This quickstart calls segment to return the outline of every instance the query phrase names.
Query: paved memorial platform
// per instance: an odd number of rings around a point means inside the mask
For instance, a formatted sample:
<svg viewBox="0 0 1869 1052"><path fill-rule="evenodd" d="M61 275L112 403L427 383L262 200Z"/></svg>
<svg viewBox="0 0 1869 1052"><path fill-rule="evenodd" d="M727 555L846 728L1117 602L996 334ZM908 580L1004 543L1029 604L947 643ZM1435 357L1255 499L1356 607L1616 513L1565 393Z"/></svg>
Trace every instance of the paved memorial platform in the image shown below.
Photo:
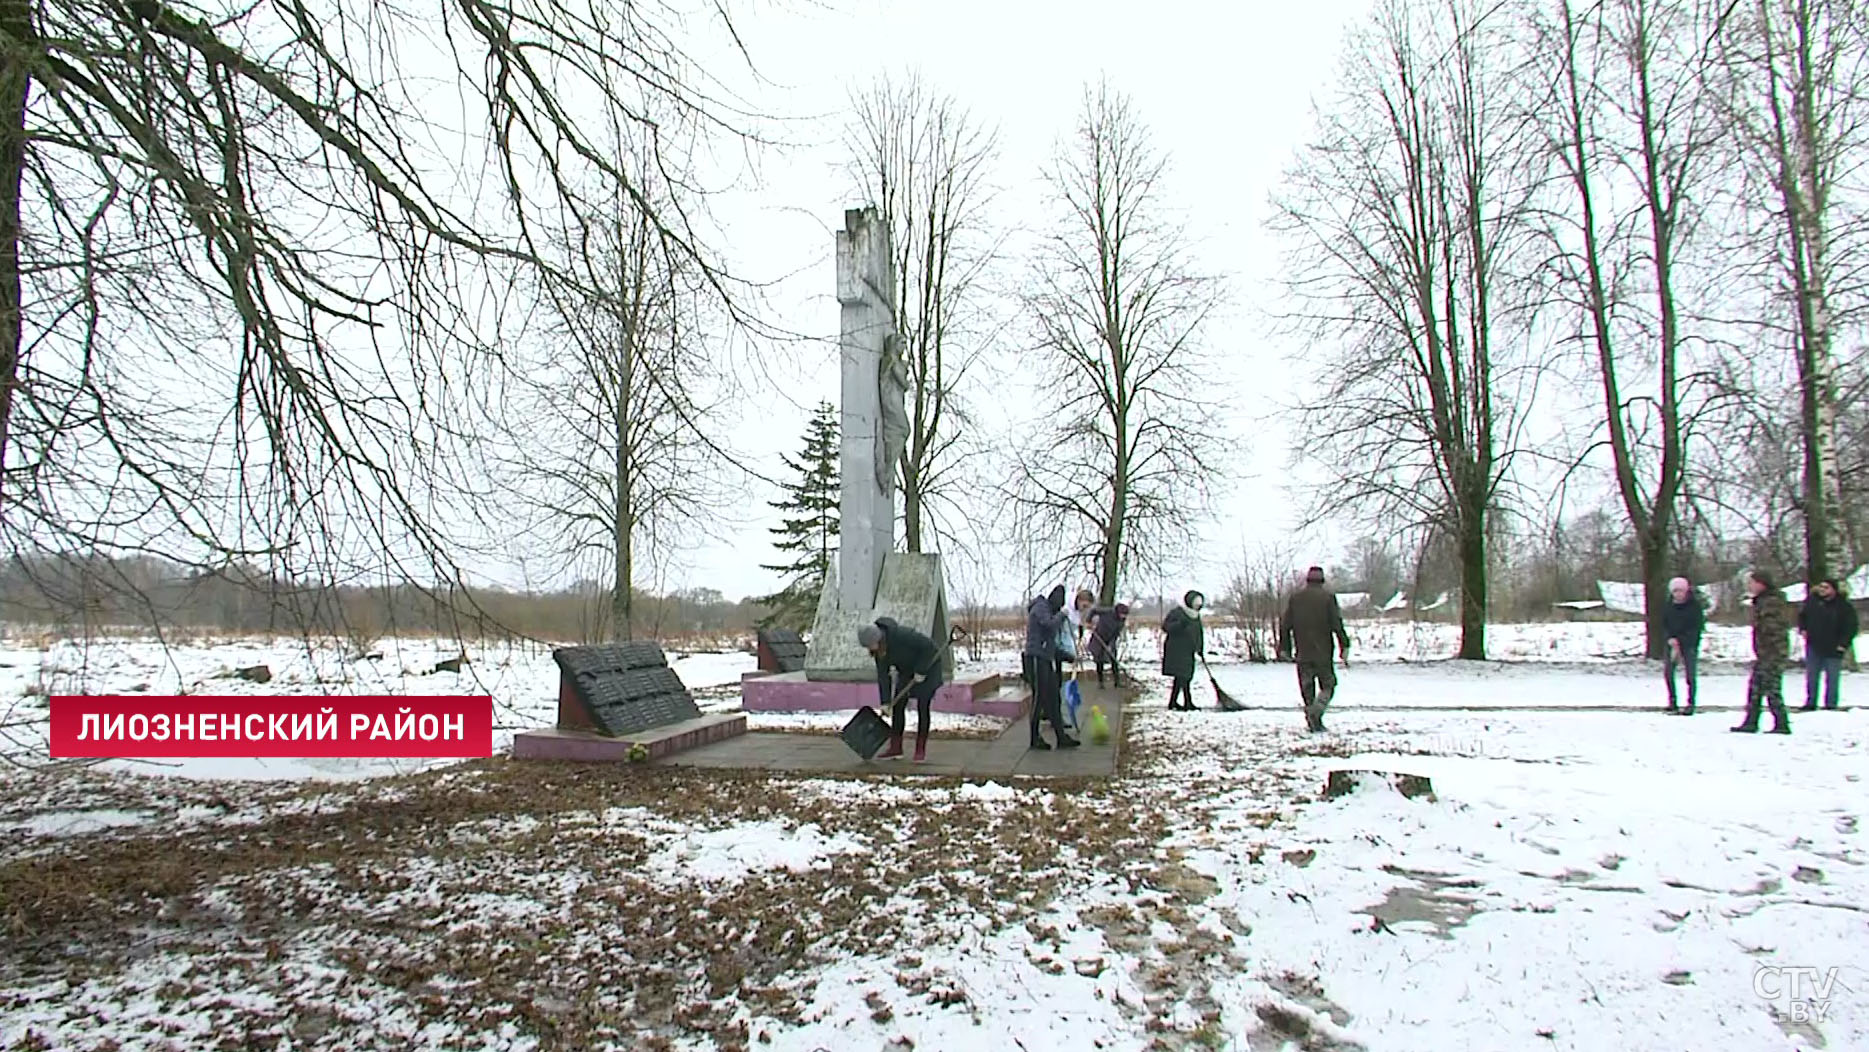
<svg viewBox="0 0 1869 1052"><path fill-rule="evenodd" d="M1074 750L1033 751L1029 749L1029 726L1024 718L1013 720L997 738L986 740L930 736L927 763L917 764L908 759L863 761L834 734L754 732L671 756L661 762L674 766L847 774L892 774L929 776L1069 778L1114 776L1119 761L1124 727L1123 697L1117 690L1080 684L1085 699L1078 716L1087 724L1091 705L1101 706L1113 732L1110 744L1096 745L1089 740L1087 729L1072 734L1084 743ZM908 743L912 744L914 714L911 710Z"/></svg>

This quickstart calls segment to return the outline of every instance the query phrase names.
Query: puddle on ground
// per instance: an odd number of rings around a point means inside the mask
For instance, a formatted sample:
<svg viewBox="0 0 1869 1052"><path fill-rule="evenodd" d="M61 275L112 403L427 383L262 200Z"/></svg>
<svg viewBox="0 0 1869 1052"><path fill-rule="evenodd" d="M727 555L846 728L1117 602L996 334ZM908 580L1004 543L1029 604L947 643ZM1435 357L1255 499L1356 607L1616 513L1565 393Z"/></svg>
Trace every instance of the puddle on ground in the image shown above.
<svg viewBox="0 0 1869 1052"><path fill-rule="evenodd" d="M1412 880L1416 886L1399 886L1390 890L1384 901L1363 911L1391 928L1404 924L1420 924L1428 926L1437 938L1452 939L1452 929L1463 926L1479 909L1470 895L1448 893L1479 888L1483 885L1476 879L1385 866L1383 871Z"/></svg>

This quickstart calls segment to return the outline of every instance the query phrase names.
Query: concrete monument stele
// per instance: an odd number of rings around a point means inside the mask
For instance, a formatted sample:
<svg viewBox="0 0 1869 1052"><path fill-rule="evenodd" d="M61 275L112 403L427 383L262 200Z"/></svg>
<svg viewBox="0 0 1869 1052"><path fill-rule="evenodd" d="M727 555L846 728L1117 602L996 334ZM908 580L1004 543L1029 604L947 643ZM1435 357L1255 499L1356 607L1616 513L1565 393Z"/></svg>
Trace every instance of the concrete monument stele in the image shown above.
<svg viewBox="0 0 1869 1052"><path fill-rule="evenodd" d="M896 320L894 257L889 232L875 207L847 210L836 246L841 361L840 538L838 557L822 592L802 672L745 679L742 686L743 707L750 711L804 711L852 708L876 702L874 659L856 642L857 628L885 615L943 642L950 628L941 563L938 554L894 552L895 490L909 430L904 399L912 382ZM951 652L944 657L949 681L936 696L935 709L1017 716L1023 699L1002 696L997 674L954 683Z"/></svg>
<svg viewBox="0 0 1869 1052"><path fill-rule="evenodd" d="M872 682L874 662L855 641L857 627L888 615L941 641L949 630L939 555L894 552L896 482L909 431L904 400L911 380L896 319L894 256L890 233L875 207L847 210L836 242L836 277L840 316L840 540L837 565L822 594L805 662L806 680Z"/></svg>

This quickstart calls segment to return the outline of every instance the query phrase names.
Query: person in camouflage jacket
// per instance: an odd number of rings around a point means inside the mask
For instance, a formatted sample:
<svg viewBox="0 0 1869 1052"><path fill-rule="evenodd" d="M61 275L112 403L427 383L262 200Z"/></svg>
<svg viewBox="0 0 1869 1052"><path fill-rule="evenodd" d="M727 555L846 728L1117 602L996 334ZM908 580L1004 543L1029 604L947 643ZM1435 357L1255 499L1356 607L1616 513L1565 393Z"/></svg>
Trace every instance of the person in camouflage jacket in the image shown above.
<svg viewBox="0 0 1869 1052"><path fill-rule="evenodd" d="M1731 730L1741 733L1758 733L1762 705L1769 706L1774 722L1771 733L1790 734L1787 710L1782 697L1782 675L1789 656L1789 640L1791 617L1788 605L1769 574L1762 570L1753 570L1747 583L1751 598L1752 641L1755 657L1749 684L1747 705L1742 723Z"/></svg>

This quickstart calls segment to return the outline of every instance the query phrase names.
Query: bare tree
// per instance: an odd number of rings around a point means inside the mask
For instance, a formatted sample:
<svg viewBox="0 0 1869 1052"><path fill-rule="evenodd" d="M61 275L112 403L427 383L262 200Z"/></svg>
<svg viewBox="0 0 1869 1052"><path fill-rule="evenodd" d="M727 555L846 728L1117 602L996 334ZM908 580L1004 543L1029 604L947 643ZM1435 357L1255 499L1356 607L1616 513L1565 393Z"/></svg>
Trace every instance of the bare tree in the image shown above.
<svg viewBox="0 0 1869 1052"><path fill-rule="evenodd" d="M900 468L906 550L919 553L931 533L955 537L955 529L941 529L937 503L955 512L957 471L964 457L962 433L970 423L960 386L992 334L979 283L999 249L986 214L993 197L989 176L997 148L997 135L980 124L950 95L938 94L913 75L900 82L884 78L853 99L854 121L849 135L853 175L890 230L895 253L897 324L906 341L904 356L910 375L909 432Z"/></svg>
<svg viewBox="0 0 1869 1052"><path fill-rule="evenodd" d="M1278 628L1289 592L1303 578L1295 568L1295 556L1289 545L1273 543L1243 549L1237 557L1234 573L1221 607L1231 616L1245 643L1248 661L1255 663L1266 663L1272 660L1278 649Z"/></svg>
<svg viewBox="0 0 1869 1052"><path fill-rule="evenodd" d="M1509 110L1506 78L1485 57L1510 51L1505 35L1472 0L1446 0L1430 5L1388 0L1354 42L1336 100L1321 112L1319 136L1288 174L1273 227L1287 239L1296 307L1287 319L1320 344L1307 356L1320 364L1320 394L1301 405L1299 452L1334 473L1314 512L1359 516L1392 533L1417 529L1453 538L1461 567L1461 659L1485 658L1488 522L1500 502L1538 372L1513 346L1527 331L1510 303L1511 263L1524 244L1526 202L1537 177L1524 132Z"/></svg>
<svg viewBox="0 0 1869 1052"><path fill-rule="evenodd" d="M754 119L681 50L697 29L679 5L580 5L561 0L450 0L425 12L372 0L329 13L281 0L204 11L153 0L4 0L0 11L0 375L0 515L11 551L154 551L209 568L247 559L266 565L267 578L390 576L444 589L462 576L474 509L490 498L463 420L475 419L518 321L504 297L537 281L586 289L585 277L549 243L552 231L595 226L619 198L633 203L666 252L683 257L725 303L740 298L687 212L648 195L608 148L604 114L616 114L653 156L668 125L745 136ZM452 114L422 67L440 68L469 100ZM696 5L731 40L724 7Z"/></svg>
<svg viewBox="0 0 1869 1052"><path fill-rule="evenodd" d="M1719 37L1730 72L1730 112L1748 161L1748 202L1767 225L1757 243L1766 246L1774 300L1789 307L1791 322L1770 327L1788 332L1796 357L1802 438L1802 493L1806 572L1812 581L1849 571L1848 524L1838 443L1840 400L1835 342L1838 329L1860 319L1867 306L1861 285L1868 274L1862 203L1850 195L1869 143L1869 19L1855 0L1745 0L1728 8L1731 20Z"/></svg>
<svg viewBox="0 0 1869 1052"><path fill-rule="evenodd" d="M1165 159L1155 151L1129 100L1105 84L1087 91L1078 128L1047 174L1061 223L1042 248L1026 301L1040 344L1030 369L1039 377L1040 398L1016 425L1015 497L1051 558L1044 573L1068 566L1095 569L1101 604L1114 603L1125 574L1157 568L1190 540L1212 484L1223 476L1224 431L1210 411L1218 381L1204 370L1203 327L1218 307L1222 284L1196 272L1187 252L1185 231L1164 217Z"/></svg>
<svg viewBox="0 0 1869 1052"><path fill-rule="evenodd" d="M1559 174L1543 234L1550 247L1541 285L1550 289L1597 372L1614 484L1640 552L1647 610L1647 655L1666 656L1661 618L1676 560L1678 508L1688 474L1688 429L1694 411L1684 408L1688 311L1683 304L1683 259L1698 222L1698 207L1723 129L1713 108L1704 31L1712 29L1709 7L1672 0L1610 0L1576 11L1569 0L1557 0L1551 23L1541 27L1539 53L1548 56L1547 91L1532 96L1546 146ZM1653 395L1631 396L1632 382L1652 370Z"/></svg>
<svg viewBox="0 0 1869 1052"><path fill-rule="evenodd" d="M734 462L712 433L727 392L706 325L711 303L704 277L685 254L670 251L648 213L622 199L597 227L569 231L567 262L578 267L578 282L568 287L543 286L551 320L540 353L499 402L501 432L509 438L510 506L521 515L521 536L545 536L554 555L565 560L558 573L603 566L610 582L602 630L612 640L631 640L640 624L634 608L640 556L670 553L708 537L733 507L727 484ZM643 196L659 202L673 192L660 159L643 145L619 144Z"/></svg>

